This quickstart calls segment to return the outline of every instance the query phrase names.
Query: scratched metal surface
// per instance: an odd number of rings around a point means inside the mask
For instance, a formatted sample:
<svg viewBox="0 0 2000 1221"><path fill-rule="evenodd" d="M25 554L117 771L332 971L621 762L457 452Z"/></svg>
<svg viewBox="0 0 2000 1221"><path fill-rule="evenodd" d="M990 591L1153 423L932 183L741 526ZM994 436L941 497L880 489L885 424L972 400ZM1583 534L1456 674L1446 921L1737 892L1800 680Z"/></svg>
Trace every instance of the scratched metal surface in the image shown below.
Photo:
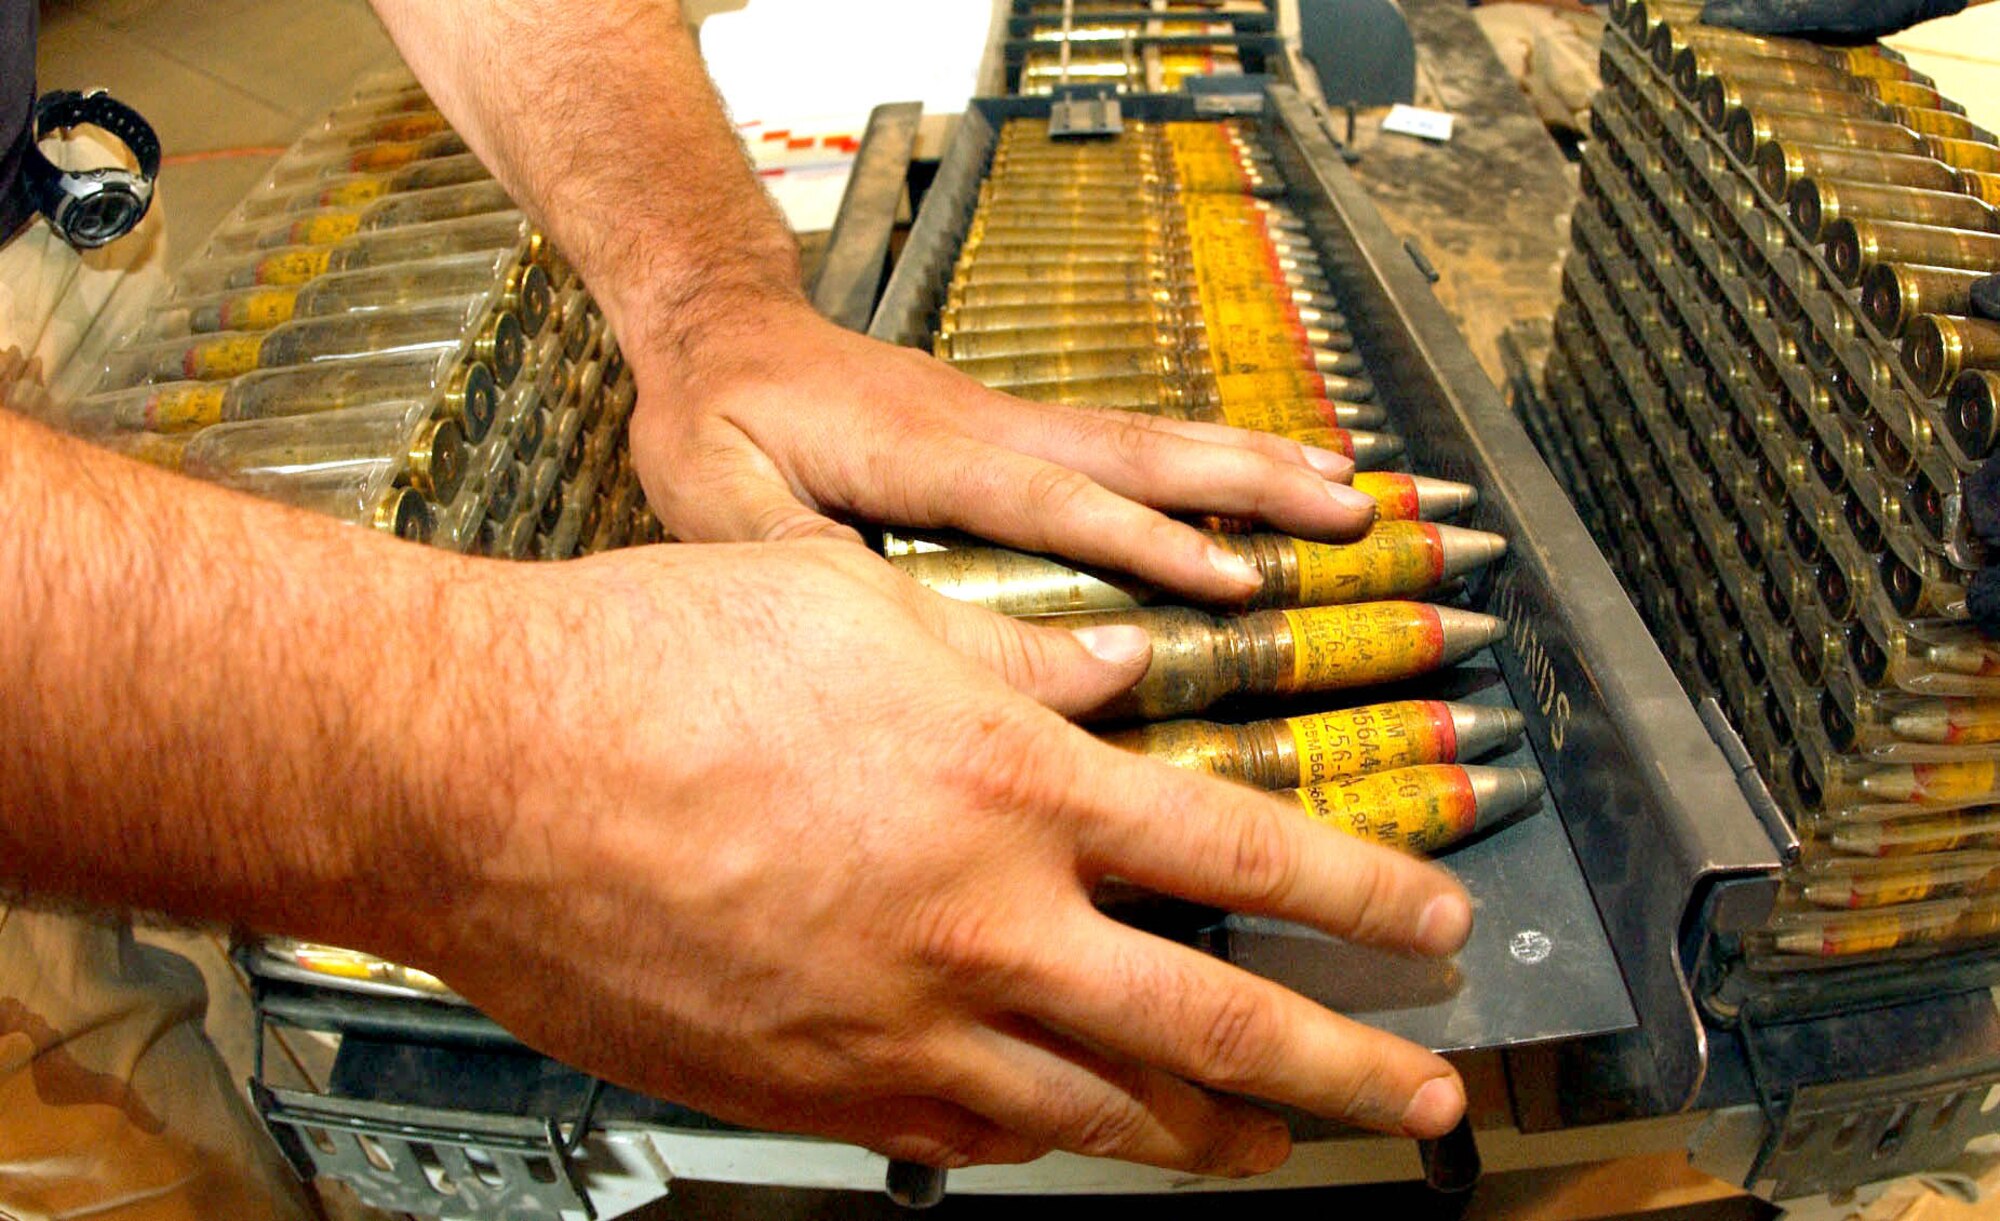
<svg viewBox="0 0 2000 1221"><path fill-rule="evenodd" d="M1343 943L1294 925L1233 915L1227 923L1226 953L1231 961L1345 1013L1441 1051L1510 1046L1610 1032L1632 1027L1637 1021L1613 952L1559 817L1546 796L1537 806L1439 858L1467 887L1478 906L1472 938L1453 965L1439 966ZM1508 707L1515 705L1490 650L1457 667L1450 699ZM1536 769L1534 753L1525 744L1481 762ZM1433 682L1425 693L1439 695Z"/></svg>

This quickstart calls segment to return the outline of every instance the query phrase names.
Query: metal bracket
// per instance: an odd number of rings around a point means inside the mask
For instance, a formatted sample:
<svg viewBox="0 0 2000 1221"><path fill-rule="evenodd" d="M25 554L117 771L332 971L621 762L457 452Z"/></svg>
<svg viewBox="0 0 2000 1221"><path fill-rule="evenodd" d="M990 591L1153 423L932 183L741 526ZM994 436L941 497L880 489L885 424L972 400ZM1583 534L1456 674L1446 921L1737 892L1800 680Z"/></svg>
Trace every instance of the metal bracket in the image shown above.
<svg viewBox="0 0 2000 1221"><path fill-rule="evenodd" d="M1123 130L1122 111L1118 99L1106 92L1088 95L1074 94L1051 103L1048 134L1051 140L1108 138L1118 136Z"/></svg>
<svg viewBox="0 0 2000 1221"><path fill-rule="evenodd" d="M858 332L866 327L882 283L899 207L902 203L921 118L920 102L882 104L871 111L824 255L810 292L815 309L841 326Z"/></svg>
<svg viewBox="0 0 2000 1221"><path fill-rule="evenodd" d="M366 1204L389 1211L510 1221L541 1221L579 1212L594 1220L597 1215L557 1123L553 1119L498 1116L324 1097L306 1092L274 1089L253 1080L250 1088L258 1111L302 1177L324 1176L348 1183Z"/></svg>
<svg viewBox="0 0 2000 1221"><path fill-rule="evenodd" d="M1973 1138L2000 1130L2000 1112L1985 1109L1995 1089L2000 1089L2000 1063L1969 1071L1922 1069L1882 1077L1793 1086L1786 1094L1774 1093L1757 1043L1756 1029L1745 1022L1743 1044L1767 1123L1767 1135L1745 1183L1759 1195L1772 1200L1796 1199L1917 1173L1955 1162Z"/></svg>
<svg viewBox="0 0 2000 1221"><path fill-rule="evenodd" d="M1697 713L1712 739L1722 751L1749 806L1771 838L1785 864L1795 863L1801 850L1800 841L1755 765L1748 750L1715 697L1703 696L1696 704Z"/></svg>

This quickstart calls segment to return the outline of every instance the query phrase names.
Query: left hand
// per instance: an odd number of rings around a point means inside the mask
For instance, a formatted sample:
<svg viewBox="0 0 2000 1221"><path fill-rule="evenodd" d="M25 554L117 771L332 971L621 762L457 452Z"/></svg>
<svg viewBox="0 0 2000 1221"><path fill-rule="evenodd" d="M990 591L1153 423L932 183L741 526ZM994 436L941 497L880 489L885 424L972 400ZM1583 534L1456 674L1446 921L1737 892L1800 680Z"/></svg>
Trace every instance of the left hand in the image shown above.
<svg viewBox="0 0 2000 1221"><path fill-rule="evenodd" d="M1257 517L1286 532L1310 538L1351 538L1372 522L1374 502L1345 485L1353 469L1346 457L1270 435L1133 414L1032 403L991 391L929 356L855 335L821 318L802 301L772 301L748 316L717 313L680 342L627 347L640 394L630 433L635 460L649 499L670 534L687 541L773 540L818 535L858 538L829 514L894 525L958 529L1007 545L1121 570L1201 599L1238 602L1255 591L1255 576L1193 528L1165 516L1169 512Z"/></svg>

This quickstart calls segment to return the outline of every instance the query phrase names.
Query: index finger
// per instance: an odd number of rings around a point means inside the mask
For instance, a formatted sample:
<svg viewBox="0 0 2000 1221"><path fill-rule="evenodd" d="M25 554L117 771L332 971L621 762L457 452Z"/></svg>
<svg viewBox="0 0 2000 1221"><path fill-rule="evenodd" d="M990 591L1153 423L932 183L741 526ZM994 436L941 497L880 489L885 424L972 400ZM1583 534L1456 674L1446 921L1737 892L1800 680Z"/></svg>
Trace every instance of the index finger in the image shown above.
<svg viewBox="0 0 2000 1221"><path fill-rule="evenodd" d="M1168 894L1232 910L1267 915L1307 924L1345 939L1429 955L1456 953L1469 935L1473 911L1464 888L1443 868L1319 824L1272 795L1165 765L1084 737L1073 748L1090 753L1064 772L1074 781L1068 799L1075 809L1079 852L1085 867Z"/></svg>

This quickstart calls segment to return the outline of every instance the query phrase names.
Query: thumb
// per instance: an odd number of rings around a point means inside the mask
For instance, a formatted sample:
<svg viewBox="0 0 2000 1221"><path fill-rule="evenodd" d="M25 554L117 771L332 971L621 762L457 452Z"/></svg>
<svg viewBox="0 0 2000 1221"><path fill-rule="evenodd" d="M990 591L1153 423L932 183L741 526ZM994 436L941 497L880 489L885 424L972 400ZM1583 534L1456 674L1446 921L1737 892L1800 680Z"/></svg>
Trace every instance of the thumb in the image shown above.
<svg viewBox="0 0 2000 1221"><path fill-rule="evenodd" d="M1023 622L925 592L926 602L935 602L934 628L949 645L1000 676L1008 685L1067 717L1076 717L1094 710L1134 686L1145 673L1151 657L1151 637L1141 628L1110 625L1069 630Z"/></svg>

